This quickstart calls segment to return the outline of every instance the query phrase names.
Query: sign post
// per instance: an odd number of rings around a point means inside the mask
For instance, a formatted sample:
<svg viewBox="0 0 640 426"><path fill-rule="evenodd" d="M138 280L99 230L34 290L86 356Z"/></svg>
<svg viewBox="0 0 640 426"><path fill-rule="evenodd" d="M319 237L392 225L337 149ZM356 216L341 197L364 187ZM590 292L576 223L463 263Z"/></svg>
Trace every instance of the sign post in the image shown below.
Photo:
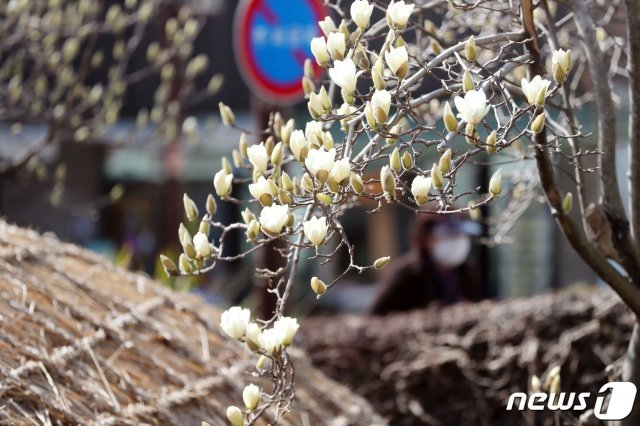
<svg viewBox="0 0 640 426"><path fill-rule="evenodd" d="M310 48L311 38L321 35L318 23L327 15L321 0L242 0L236 10L234 26L234 51L240 74L254 95L251 104L259 130L267 128L271 112L277 109L285 116L283 108L294 104L303 99L304 93L301 83L304 73L304 63L307 58L313 58ZM257 279L254 283L254 290L259 301L258 314L261 319L268 319L272 316L276 303L276 298L266 291L270 283L263 279ZM261 266L274 270L282 266L283 259L278 255L276 242L263 247L260 260ZM319 75L321 70L314 60L314 74Z"/></svg>

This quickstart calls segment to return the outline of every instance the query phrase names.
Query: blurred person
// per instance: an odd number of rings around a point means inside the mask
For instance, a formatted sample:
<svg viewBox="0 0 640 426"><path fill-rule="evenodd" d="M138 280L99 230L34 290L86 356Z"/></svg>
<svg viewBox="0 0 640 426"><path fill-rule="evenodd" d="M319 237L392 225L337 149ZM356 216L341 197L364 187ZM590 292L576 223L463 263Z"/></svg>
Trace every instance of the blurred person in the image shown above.
<svg viewBox="0 0 640 426"><path fill-rule="evenodd" d="M479 235L480 225L467 219L461 214L438 215L434 214L419 214L410 230L411 250L395 260L390 264L378 287L372 303L368 309L368 314L383 315L392 312L423 308L436 301L442 305L448 305L465 300L476 301L481 298L478 272L470 258L472 244L471 236Z"/></svg>

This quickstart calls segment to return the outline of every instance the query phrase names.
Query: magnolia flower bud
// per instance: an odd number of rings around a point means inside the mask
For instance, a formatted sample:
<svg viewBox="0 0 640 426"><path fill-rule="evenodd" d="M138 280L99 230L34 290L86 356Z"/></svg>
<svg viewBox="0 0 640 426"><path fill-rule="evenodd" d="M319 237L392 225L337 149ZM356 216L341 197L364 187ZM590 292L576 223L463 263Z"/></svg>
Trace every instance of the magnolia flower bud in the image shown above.
<svg viewBox="0 0 640 426"><path fill-rule="evenodd" d="M309 100L307 104L308 110L312 118L316 119L320 118L323 114L323 107L320 98L316 93L312 92L310 95Z"/></svg>
<svg viewBox="0 0 640 426"><path fill-rule="evenodd" d="M189 221L193 221L197 218L199 214L198 209L194 201L185 193L183 196L183 201L184 209L186 217Z"/></svg>
<svg viewBox="0 0 640 426"><path fill-rule="evenodd" d="M360 29L365 29L369 26L370 22L370 18L373 11L374 6L369 4L367 0L357 0L353 2L350 8L350 14L353 20Z"/></svg>
<svg viewBox="0 0 640 426"><path fill-rule="evenodd" d="M345 34L341 32L334 32L328 35L327 42L327 49L333 60L342 60L346 49L346 41Z"/></svg>
<svg viewBox="0 0 640 426"><path fill-rule="evenodd" d="M382 58L378 58L375 63L371 71L374 84L374 87L378 90L385 90L386 86L386 83L384 79L384 66Z"/></svg>
<svg viewBox="0 0 640 426"><path fill-rule="evenodd" d="M274 148L271 153L271 161L274 165L278 166L281 164L283 156L282 143L283 142L278 142L274 147Z"/></svg>
<svg viewBox="0 0 640 426"><path fill-rule="evenodd" d="M414 6L413 4L407 5L405 4L404 0L401 0L395 3L392 1L387 8L386 18L387 20L387 24L391 27L400 30L404 29L413 10Z"/></svg>
<svg viewBox="0 0 640 426"><path fill-rule="evenodd" d="M223 168L215 174L214 179L214 187L218 196L224 198L228 196L231 192L232 187L233 175L231 174L227 174Z"/></svg>
<svg viewBox="0 0 640 426"><path fill-rule="evenodd" d="M384 257L382 257L377 259L374 263L373 265L375 269L381 269L387 265L390 261L392 259L388 256Z"/></svg>
<svg viewBox="0 0 640 426"><path fill-rule="evenodd" d="M247 326L245 332L246 342L249 349L253 352L257 351L259 347L259 342L258 338L261 330L260 326L254 322L250 322Z"/></svg>
<svg viewBox="0 0 640 426"><path fill-rule="evenodd" d="M563 200L562 206L563 212L566 216L567 215L571 212L573 201L573 196L571 192L568 192L565 196Z"/></svg>
<svg viewBox="0 0 640 426"><path fill-rule="evenodd" d="M360 175L354 172L353 171L350 175L350 184L355 193L359 194L363 192L364 188L364 184L362 179Z"/></svg>
<svg viewBox="0 0 640 426"><path fill-rule="evenodd" d="M442 190L444 187L444 181L443 177L442 172L438 166L438 165L434 163L431 170L431 175L430 175L432 182L433 187L438 190Z"/></svg>
<svg viewBox="0 0 640 426"><path fill-rule="evenodd" d="M243 165L243 159L238 149L233 149L232 151L232 155L233 165L237 168L241 168Z"/></svg>
<svg viewBox="0 0 640 426"><path fill-rule="evenodd" d="M324 149L310 150L305 160L305 165L311 174L321 183L325 183L334 164L335 156L336 152L334 148L326 151Z"/></svg>
<svg viewBox="0 0 640 426"><path fill-rule="evenodd" d="M478 134L476 126L472 124L468 123L467 124L465 128L465 138L467 142L468 143L474 146L479 137Z"/></svg>
<svg viewBox="0 0 640 426"><path fill-rule="evenodd" d="M540 114L533 120L533 121L530 128L532 132L538 134L542 132L544 128L545 122L545 116L544 112Z"/></svg>
<svg viewBox="0 0 640 426"><path fill-rule="evenodd" d="M289 209L287 205L282 206L276 205L263 207L261 212L259 221L262 229L265 233L273 237L280 235L287 222L289 221Z"/></svg>
<svg viewBox="0 0 640 426"><path fill-rule="evenodd" d="M332 108L332 103L330 99L326 90L325 86L321 86L320 91L319 89L318 95L322 105L324 111L326 112L330 112Z"/></svg>
<svg viewBox="0 0 640 426"><path fill-rule="evenodd" d="M249 147L247 151L247 155L250 162L254 167L255 170L260 173L264 173L267 168L269 159L269 155L266 147L264 142L258 145L254 145Z"/></svg>
<svg viewBox="0 0 640 426"><path fill-rule="evenodd" d="M294 190L294 186L292 181L288 174L285 172L283 172L280 178L280 187L285 191L290 192Z"/></svg>
<svg viewBox="0 0 640 426"><path fill-rule="evenodd" d="M240 137L239 142L239 151L243 158L247 158L248 143L247 138L247 134L243 132Z"/></svg>
<svg viewBox="0 0 640 426"><path fill-rule="evenodd" d="M258 405L260 401L261 397L260 389L254 384L250 384L244 388L243 393L243 401L248 411L253 411Z"/></svg>
<svg viewBox="0 0 640 426"><path fill-rule="evenodd" d="M439 161L438 166L441 172L445 174L449 172L451 168L452 151L449 147L441 157Z"/></svg>
<svg viewBox="0 0 640 426"><path fill-rule="evenodd" d="M349 178L351 173L351 166L348 158L344 158L335 162L331 170L330 175L336 183L342 186L346 186L349 182Z"/></svg>
<svg viewBox="0 0 640 426"><path fill-rule="evenodd" d="M424 205L428 200L429 192L431 187L431 183L432 179L421 175L417 175L414 179L412 183L411 190L413 196L415 200L418 205Z"/></svg>
<svg viewBox="0 0 640 426"><path fill-rule="evenodd" d="M296 159L301 162L305 161L308 151L308 142L303 131L301 130L296 130L292 132L290 140L290 148Z"/></svg>
<svg viewBox="0 0 640 426"><path fill-rule="evenodd" d="M373 109L371 102L367 101L365 105L365 117L367 121L368 126L372 129L375 129L377 126L377 124Z"/></svg>
<svg viewBox="0 0 640 426"><path fill-rule="evenodd" d="M554 51L552 57L552 71L554 78L556 82L561 83L565 81L567 76L572 68L572 59L571 50L566 51L559 49Z"/></svg>
<svg viewBox="0 0 640 426"><path fill-rule="evenodd" d="M391 199L395 198L395 180L393 175L389 166L382 166L380 174L380 179L382 187L384 194L387 199Z"/></svg>
<svg viewBox="0 0 640 426"><path fill-rule="evenodd" d="M316 247L320 246L325 242L327 234L328 228L326 221L326 217L320 217L322 218L313 217L307 221L303 224L304 233L307 239Z"/></svg>
<svg viewBox="0 0 640 426"><path fill-rule="evenodd" d="M226 157L222 157L221 162L221 168L228 174L232 173L233 169L229 161Z"/></svg>
<svg viewBox="0 0 640 426"><path fill-rule="evenodd" d="M190 238L190 235L187 229L184 225L183 223L180 223L178 231L179 240L181 243L184 239L185 238Z"/></svg>
<svg viewBox="0 0 640 426"><path fill-rule="evenodd" d="M222 313L220 320L220 327L230 337L237 340L243 338L250 319L251 313L249 309L244 309L239 306L233 306Z"/></svg>
<svg viewBox="0 0 640 426"><path fill-rule="evenodd" d="M171 259L164 255L160 255L160 259L162 264L165 271L169 277L173 275L178 272L178 269L176 265Z"/></svg>
<svg viewBox="0 0 640 426"><path fill-rule="evenodd" d="M486 141L486 145L485 149L488 154L492 155L496 153L496 148L495 148L497 137L497 133L494 129L488 137Z"/></svg>
<svg viewBox="0 0 640 426"><path fill-rule="evenodd" d="M286 347L290 345L293 339L299 328L299 325L297 319L289 317L283 316L275 321L273 325L273 329L276 333L280 341L282 346Z"/></svg>
<svg viewBox="0 0 640 426"><path fill-rule="evenodd" d="M401 170L401 164L399 151L397 147L396 147L389 156L389 164L392 170L394 170L398 174Z"/></svg>
<svg viewBox="0 0 640 426"><path fill-rule="evenodd" d="M192 273L193 271L193 267L186 255L182 253L179 258L179 268L182 273L187 275Z"/></svg>
<svg viewBox="0 0 640 426"><path fill-rule="evenodd" d="M445 127L448 132L456 132L458 127L458 122L453 113L450 106L449 102L445 102L443 119Z"/></svg>
<svg viewBox="0 0 640 426"><path fill-rule="evenodd" d="M270 206L273 202L273 198L278 195L278 188L275 184L272 179L265 179L264 176L260 176L255 184L248 184L249 191L254 198L258 200L264 206Z"/></svg>
<svg viewBox="0 0 640 426"><path fill-rule="evenodd" d="M241 215L245 224L249 224L251 221L255 219L255 215L247 208L241 212Z"/></svg>
<svg viewBox="0 0 640 426"><path fill-rule="evenodd" d="M293 200L288 192L281 190L280 189L278 193L278 198L279 202L283 205L287 204L291 204Z"/></svg>
<svg viewBox="0 0 640 426"><path fill-rule="evenodd" d="M327 131L322 133L322 146L323 146L325 150L330 150L334 147L334 143L333 138L331 134L331 132Z"/></svg>
<svg viewBox="0 0 640 426"><path fill-rule="evenodd" d="M228 126L232 126L234 122L235 118L234 114L230 108L222 102L219 102L219 109L221 117L222 120L224 124Z"/></svg>
<svg viewBox="0 0 640 426"><path fill-rule="evenodd" d="M269 354L273 356L277 356L280 352L282 347L282 340L276 330L272 328L273 329L267 329L262 331L258 337L259 342L261 348Z"/></svg>
<svg viewBox="0 0 640 426"><path fill-rule="evenodd" d="M246 236L248 241L252 242L256 240L259 235L260 230L260 226L257 220L251 220L248 225L247 227Z"/></svg>
<svg viewBox="0 0 640 426"><path fill-rule="evenodd" d="M465 45L465 55L468 61L473 62L477 59L477 49L474 36L472 34Z"/></svg>
<svg viewBox="0 0 640 426"><path fill-rule="evenodd" d="M309 94L315 92L315 85L312 79L309 78L305 76L302 79L302 86L305 97L311 95Z"/></svg>
<svg viewBox="0 0 640 426"><path fill-rule="evenodd" d="M403 169L408 170L412 169L414 164L412 155L407 151L405 151L402 156L401 160Z"/></svg>
<svg viewBox="0 0 640 426"><path fill-rule="evenodd" d="M474 84L473 79L469 70L465 69L463 76L462 82L463 86L463 90L465 93L474 90Z"/></svg>
<svg viewBox="0 0 640 426"><path fill-rule="evenodd" d="M260 371L261 370L263 369L267 361L267 357L263 355L259 357L257 362L256 363L256 369Z"/></svg>
<svg viewBox="0 0 640 426"><path fill-rule="evenodd" d="M301 181L301 188L308 192L313 192L314 188L312 179L308 173L306 173L302 176Z"/></svg>
<svg viewBox="0 0 640 426"><path fill-rule="evenodd" d="M394 75L400 79L405 78L408 72L408 53L405 45L397 48L390 47L389 51L385 55L385 59L387 64Z"/></svg>
<svg viewBox="0 0 640 426"><path fill-rule="evenodd" d="M501 193L502 187L502 170L498 169L492 176L489 183L489 193L490 193L492 197L496 197Z"/></svg>
<svg viewBox="0 0 640 426"><path fill-rule="evenodd" d="M537 74L530 82L526 78L522 78L521 82L521 86L524 94L527 99L529 104L540 108L544 106L548 88L550 84L550 80L543 79Z"/></svg>
<svg viewBox="0 0 640 426"><path fill-rule="evenodd" d="M209 243L207 235L199 231L193 238L193 242L197 255L197 257L205 259L210 257L212 253L211 245Z"/></svg>
<svg viewBox="0 0 640 426"><path fill-rule="evenodd" d="M320 66L325 67L329 64L330 57L329 53L327 49L327 45L324 37L316 37L312 38L310 46L311 46L311 51L314 56L316 61ZM305 76L305 78L311 78L306 76Z"/></svg>
<svg viewBox="0 0 640 426"><path fill-rule="evenodd" d="M227 409L226 414L227 418L233 426L243 426L244 424L244 420L243 415L241 411L238 407L234 406L229 406Z"/></svg>
<svg viewBox="0 0 640 426"><path fill-rule="evenodd" d="M314 276L311 280L310 284L312 289L317 296L318 300L326 291L326 287L325 283L321 280Z"/></svg>
<svg viewBox="0 0 640 426"><path fill-rule="evenodd" d="M332 197L326 194L322 193L318 193L317 195L316 193L316 199L322 203L326 205L331 205L333 201Z"/></svg>
<svg viewBox="0 0 640 426"><path fill-rule="evenodd" d="M328 37L330 33L337 30L337 28L334 22L331 17L327 16L321 21L317 23L320 27L323 33L326 37Z"/></svg>
<svg viewBox="0 0 640 426"><path fill-rule="evenodd" d="M181 243L184 253L186 254L189 259L194 259L197 257L197 253L191 237L188 232L183 234L183 239L182 237Z"/></svg>
<svg viewBox="0 0 640 426"><path fill-rule="evenodd" d="M285 125L281 128L280 132L280 136L281 140L284 145L288 145L290 140L290 137L294 129L295 122L294 119L289 119Z"/></svg>

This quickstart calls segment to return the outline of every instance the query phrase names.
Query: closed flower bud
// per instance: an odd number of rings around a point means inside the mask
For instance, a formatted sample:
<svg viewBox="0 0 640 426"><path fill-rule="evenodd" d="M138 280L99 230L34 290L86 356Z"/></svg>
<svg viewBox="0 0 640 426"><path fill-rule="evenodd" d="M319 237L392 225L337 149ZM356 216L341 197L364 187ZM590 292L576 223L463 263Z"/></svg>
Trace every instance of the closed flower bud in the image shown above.
<svg viewBox="0 0 640 426"><path fill-rule="evenodd" d="M218 196L224 198L228 196L231 192L232 187L233 175L231 174L227 174L223 168L215 174L214 179L214 187Z"/></svg>
<svg viewBox="0 0 640 426"><path fill-rule="evenodd" d="M295 123L293 119L289 119L285 125L281 128L280 132L280 136L281 140L284 145L289 145L291 135L294 129L294 127Z"/></svg>
<svg viewBox="0 0 640 426"><path fill-rule="evenodd" d="M387 8L386 18L389 26L396 29L401 30L405 28L409 19L414 7L413 3L408 5L402 0L401 0L397 2L392 1Z"/></svg>
<svg viewBox="0 0 640 426"><path fill-rule="evenodd" d="M441 157L439 161L438 166L441 172L445 174L449 172L451 168L452 151L449 147Z"/></svg>
<svg viewBox="0 0 640 426"><path fill-rule="evenodd" d="M407 151L405 151L402 156L401 158L402 166L404 170L411 170L414 164L412 155Z"/></svg>
<svg viewBox="0 0 640 426"><path fill-rule="evenodd" d="M250 322L247 326L245 332L246 342L249 349L253 352L257 351L259 347L259 342L258 338L261 331L260 326L254 322Z"/></svg>
<svg viewBox="0 0 640 426"><path fill-rule="evenodd" d="M282 146L282 142L278 142L274 147L274 148L271 154L271 161L274 165L278 166L281 164L283 156Z"/></svg>
<svg viewBox="0 0 640 426"><path fill-rule="evenodd" d="M312 289L317 296L318 300L326 291L326 287L325 283L321 280L314 276L311 280L310 284Z"/></svg>
<svg viewBox="0 0 640 426"><path fill-rule="evenodd" d="M222 157L221 162L221 167L227 174L231 174L233 170L233 169L229 161L226 157Z"/></svg>
<svg viewBox="0 0 640 426"><path fill-rule="evenodd" d="M168 276L174 275L174 274L178 272L178 269L176 265L171 259L164 255L160 255L160 259L164 269Z"/></svg>
<svg viewBox="0 0 640 426"><path fill-rule="evenodd" d="M282 191L284 190L279 190L278 197L279 202L283 205L292 203L292 199L289 193L290 192Z"/></svg>
<svg viewBox="0 0 640 426"><path fill-rule="evenodd" d="M375 89L378 90L385 90L386 86L386 83L384 79L384 66L382 58L378 58L375 63L371 71Z"/></svg>
<svg viewBox="0 0 640 426"><path fill-rule="evenodd" d="M474 36L472 34L465 45L465 55L468 61L472 62L476 62L475 61L477 57L477 49Z"/></svg>
<svg viewBox="0 0 640 426"><path fill-rule="evenodd" d="M260 389L254 384L250 384L244 388L243 393L243 401L248 411L252 411L256 409L260 401L261 397Z"/></svg>
<svg viewBox="0 0 640 426"><path fill-rule="evenodd" d="M449 102L445 103L443 119L445 126L446 130L450 132L456 132L458 127L458 122L453 113Z"/></svg>
<svg viewBox="0 0 640 426"><path fill-rule="evenodd" d="M273 325L273 329L276 333L280 341L282 346L286 347L290 345L299 328L299 325L297 319L289 317L283 316L275 321Z"/></svg>
<svg viewBox="0 0 640 426"><path fill-rule="evenodd" d="M189 221L193 221L198 218L199 213L196 205L194 201L185 193L183 196L183 201L184 209L186 217Z"/></svg>
<svg viewBox="0 0 640 426"><path fill-rule="evenodd" d="M185 238L190 238L190 235L187 229L184 225L183 223L180 223L178 231L179 240L181 243L184 239Z"/></svg>
<svg viewBox="0 0 640 426"><path fill-rule="evenodd" d="M331 17L327 16L323 19L324 20L317 22L320 27L323 33L326 37L332 32L336 31L338 29L337 28L334 21L333 21Z"/></svg>
<svg viewBox="0 0 640 426"><path fill-rule="evenodd" d="M486 145L485 149L488 154L492 155L496 153L496 148L495 148L497 137L497 132L494 130L488 137L486 141Z"/></svg>
<svg viewBox="0 0 640 426"><path fill-rule="evenodd" d="M477 140L478 140L478 134L476 126L472 124L468 123L467 124L465 128L465 138L468 144L475 145Z"/></svg>
<svg viewBox="0 0 640 426"><path fill-rule="evenodd" d="M554 78L556 82L561 83L565 81L567 76L572 68L572 59L571 50L563 51L565 50L559 49L553 52L552 59L552 70Z"/></svg>
<svg viewBox="0 0 640 426"><path fill-rule="evenodd" d="M326 217L322 216L321 218L313 217L311 218L303 224L304 233L307 239L316 247L320 246L325 242L327 234L328 228L326 221Z"/></svg>
<svg viewBox="0 0 640 426"><path fill-rule="evenodd" d="M382 257L377 259L373 264L374 268L378 269L382 269L384 267L390 262L391 258L388 256L384 257Z"/></svg>
<svg viewBox="0 0 640 426"><path fill-rule="evenodd" d="M316 93L312 92L310 95L309 100L307 104L308 110L312 118L316 119L320 118L323 114L323 110L322 103L319 97Z"/></svg>
<svg viewBox="0 0 640 426"><path fill-rule="evenodd" d="M226 105L222 102L219 102L219 109L221 117L222 120L224 124L228 126L232 126L234 122L235 118L235 117L231 109Z"/></svg>
<svg viewBox="0 0 640 426"><path fill-rule="evenodd" d="M433 187L438 190L442 190L444 187L444 181L442 173L440 169L437 164L434 163L431 170L431 175L430 175L432 182Z"/></svg>
<svg viewBox="0 0 640 426"><path fill-rule="evenodd" d="M331 132L327 131L322 133L322 145L326 151L330 150L334 148L334 144L333 137L332 138Z"/></svg>
<svg viewBox="0 0 640 426"><path fill-rule="evenodd" d="M241 215L245 224L249 224L251 221L255 219L255 215L247 208L241 212Z"/></svg>
<svg viewBox="0 0 640 426"><path fill-rule="evenodd" d="M398 174L401 170L401 164L399 151L397 147L396 147L389 156L389 165L393 171L394 170Z"/></svg>
<svg viewBox="0 0 640 426"><path fill-rule="evenodd" d="M365 116L368 126L372 129L376 129L377 125L376 119L374 114L373 109L371 102L367 101L365 105Z"/></svg>
<svg viewBox="0 0 640 426"><path fill-rule="evenodd" d="M181 243L182 243L182 246L184 254L190 259L194 259L197 257L197 253L191 237L187 237L189 238L184 238Z"/></svg>
<svg viewBox="0 0 640 426"><path fill-rule="evenodd" d="M199 226L198 232L202 233L208 236L210 231L210 223L211 217L207 214L205 214L202 219Z"/></svg>
<svg viewBox="0 0 640 426"><path fill-rule="evenodd" d="M336 183L342 186L346 186L349 182L349 178L351 174L351 166L348 158L344 158L335 162L331 170L330 175Z"/></svg>
<svg viewBox="0 0 640 426"><path fill-rule="evenodd" d="M238 149L233 149L232 151L232 155L233 165L237 168L239 168L243 166L243 159Z"/></svg>
<svg viewBox="0 0 640 426"><path fill-rule="evenodd" d="M293 183L289 175L285 172L283 172L280 178L280 187L285 191L289 192L293 191L294 187Z"/></svg>
<svg viewBox="0 0 640 426"><path fill-rule="evenodd" d="M334 32L328 35L327 42L327 49L333 60L342 60L346 49L346 40L345 35L341 32Z"/></svg>
<svg viewBox="0 0 640 426"><path fill-rule="evenodd" d="M253 145L248 148L247 153L248 158L250 162L254 167L255 170L260 173L264 173L267 169L269 158L269 154L266 146L264 142L257 145Z"/></svg>
<svg viewBox="0 0 640 426"><path fill-rule="evenodd" d="M247 158L248 143L247 138L247 134L243 132L240 137L239 142L239 149L240 153L243 158Z"/></svg>
<svg viewBox="0 0 640 426"><path fill-rule="evenodd" d="M305 161L308 151L308 142L303 131L301 130L296 130L292 132L290 140L290 148L296 159L301 162Z"/></svg>
<svg viewBox="0 0 640 426"><path fill-rule="evenodd" d="M496 197L501 193L502 189L502 170L498 169L493 175L490 180L489 185L489 193L490 193L492 197Z"/></svg>
<svg viewBox="0 0 640 426"><path fill-rule="evenodd" d="M301 188L308 192L313 192L314 188L313 185L313 181L309 174L307 173L306 173L302 176L301 181Z"/></svg>
<svg viewBox="0 0 640 426"><path fill-rule="evenodd" d="M534 119L531 125L531 131L537 134L541 133L543 131L545 124L545 114L541 113Z"/></svg>
<svg viewBox="0 0 640 426"><path fill-rule="evenodd" d="M394 75L400 79L405 78L408 72L408 53L405 45L397 48L390 47L389 51L385 54L385 59L387 64L391 70Z"/></svg>
<svg viewBox="0 0 640 426"><path fill-rule="evenodd" d="M251 220L247 227L246 236L248 241L252 242L256 240L259 235L260 230L260 226L257 220Z"/></svg>
<svg viewBox="0 0 640 426"><path fill-rule="evenodd" d="M418 205L424 205L428 201L429 193L431 187L432 179L421 175L417 175L414 179L412 183L411 190L413 196L415 200Z"/></svg>
<svg viewBox="0 0 640 426"><path fill-rule="evenodd" d="M357 0L350 6L350 13L353 20L360 29L365 29L369 26L371 14L372 14L374 6L369 4L367 0Z"/></svg>
<svg viewBox="0 0 640 426"><path fill-rule="evenodd" d="M312 79L309 78L305 76L302 79L302 86L305 97L311 95L309 94L315 92L316 87Z"/></svg>
<svg viewBox="0 0 640 426"><path fill-rule="evenodd" d="M371 101L371 106L375 118L378 123L383 124L387 121L390 109L391 101L391 97L390 93L385 90L376 90L372 96Z"/></svg>
<svg viewBox="0 0 640 426"><path fill-rule="evenodd" d="M393 175L389 166L383 166L381 169L380 176L381 184L384 194L387 199L391 199L395 198L395 180Z"/></svg>
<svg viewBox="0 0 640 426"><path fill-rule="evenodd" d="M570 192L565 195L562 205L564 215L565 214L569 214L571 212L573 201L573 196L571 192Z"/></svg>
<svg viewBox="0 0 640 426"><path fill-rule="evenodd" d="M332 197L326 194L322 193L318 193L316 196L316 199L326 205L331 205L333 201Z"/></svg>
<svg viewBox="0 0 640 426"><path fill-rule="evenodd" d="M259 371L263 369L267 361L267 357L263 355L259 357L257 362L256 363L256 369Z"/></svg>
<svg viewBox="0 0 640 426"><path fill-rule="evenodd" d="M474 84L473 79L469 70L467 69L466 69L463 75L462 83L463 85L463 90L465 93L474 90Z"/></svg>
<svg viewBox="0 0 640 426"><path fill-rule="evenodd" d="M327 49L327 45L324 37L316 37L311 39L311 51L315 58L317 63L321 66L325 67L329 64L330 57L329 53ZM308 79L309 77L304 76Z"/></svg>
<svg viewBox="0 0 640 426"><path fill-rule="evenodd" d="M193 267L186 255L182 253L179 258L179 267L180 271L184 274L191 274L193 271Z"/></svg>
<svg viewBox="0 0 640 426"><path fill-rule="evenodd" d="M231 424L233 426L243 426L244 424L244 420L243 415L241 411L238 407L234 406L229 406L227 409L226 414L227 418Z"/></svg>
<svg viewBox="0 0 640 426"><path fill-rule="evenodd" d="M211 245L209 243L207 235L199 231L193 238L193 243L195 247L196 253L198 258L206 259L210 257L212 253Z"/></svg>
<svg viewBox="0 0 640 426"><path fill-rule="evenodd" d="M331 111L332 107L332 103L325 88L325 86L321 86L321 88L318 93L318 95L322 105L324 111L327 112Z"/></svg>
<svg viewBox="0 0 640 426"><path fill-rule="evenodd" d="M363 192L364 188L364 184L362 179L360 175L354 172L353 171L350 175L350 184L355 193L359 194Z"/></svg>

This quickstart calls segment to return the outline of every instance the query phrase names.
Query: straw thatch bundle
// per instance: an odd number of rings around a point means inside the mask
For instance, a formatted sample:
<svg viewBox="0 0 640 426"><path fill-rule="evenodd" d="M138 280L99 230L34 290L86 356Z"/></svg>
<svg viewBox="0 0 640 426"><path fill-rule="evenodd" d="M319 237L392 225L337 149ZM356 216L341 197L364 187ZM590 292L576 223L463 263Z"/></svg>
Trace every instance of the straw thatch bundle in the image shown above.
<svg viewBox="0 0 640 426"><path fill-rule="evenodd" d="M198 425L204 420L214 425L226 424L225 411L229 404L241 405L241 393L244 385L259 380L250 375L256 359L246 355L242 346L224 339L218 327L219 313L193 296L173 293L142 275L115 268L96 255L72 245L61 243L55 238L0 222L0 424L131 424ZM293 412L286 415L279 424L306 425L335 424L371 425L380 422L368 404L309 366L301 352L294 352L298 388Z"/></svg>
<svg viewBox="0 0 640 426"><path fill-rule="evenodd" d="M619 370L619 361L625 352L633 325L632 315L612 291L594 291L575 295L567 293L543 295L528 299L458 305L447 308L434 307L425 310L374 318L348 316L307 320L303 325L299 342L308 352L314 365L365 397L393 425L558 425L554 412L533 412L505 411L510 393L528 391L531 374L542 376L556 365L561 366L561 391L590 392L594 397L602 385ZM593 415L575 411L574 418L579 416L593 425ZM562 424L577 424L562 417Z"/></svg>

